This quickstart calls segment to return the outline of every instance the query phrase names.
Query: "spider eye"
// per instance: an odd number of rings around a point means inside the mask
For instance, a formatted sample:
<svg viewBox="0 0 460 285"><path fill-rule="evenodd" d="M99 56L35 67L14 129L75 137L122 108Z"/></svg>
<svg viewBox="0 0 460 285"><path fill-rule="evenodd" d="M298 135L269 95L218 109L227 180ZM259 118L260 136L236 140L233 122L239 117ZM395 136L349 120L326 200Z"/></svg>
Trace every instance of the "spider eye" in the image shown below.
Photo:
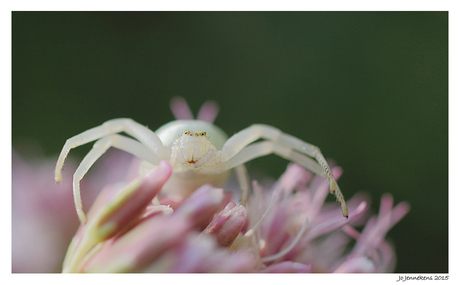
<svg viewBox="0 0 460 285"><path fill-rule="evenodd" d="M188 135L190 134L190 131L188 130L183 130L183 134Z"/></svg>
<svg viewBox="0 0 460 285"><path fill-rule="evenodd" d="M206 132L202 131L201 133L200 131L200 136L206 136Z"/></svg>

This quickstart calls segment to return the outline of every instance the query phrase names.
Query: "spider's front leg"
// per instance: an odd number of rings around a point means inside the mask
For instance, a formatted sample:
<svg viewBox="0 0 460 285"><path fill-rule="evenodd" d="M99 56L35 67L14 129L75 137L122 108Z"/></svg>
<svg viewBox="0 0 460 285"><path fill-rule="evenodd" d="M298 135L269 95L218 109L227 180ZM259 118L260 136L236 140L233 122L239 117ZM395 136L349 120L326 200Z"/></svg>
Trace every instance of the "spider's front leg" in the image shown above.
<svg viewBox="0 0 460 285"><path fill-rule="evenodd" d="M314 173L323 177L328 181L330 192L334 194L337 200L341 203L342 213L344 217L348 217L348 210L344 198L336 181L333 176L329 166L323 156L318 147L312 145L290 135L284 133L273 127L266 125L257 124L249 127L232 136L224 145L221 152L221 163L213 168L222 170L235 167L253 159L273 153L292 161L300 164ZM259 139L265 139L269 141L250 144Z"/></svg>
<svg viewBox="0 0 460 285"><path fill-rule="evenodd" d="M67 140L59 156L55 170L55 178L56 182L60 183L62 179L61 170L64 164L64 162L68 154L71 149L79 146L115 133L124 132L134 137L158 157L162 157L165 156L166 149L157 135L146 127L132 120L132 119L121 118L107 121L100 126L90 129Z"/></svg>
<svg viewBox="0 0 460 285"><path fill-rule="evenodd" d="M87 154L75 172L73 180L73 188L75 204L80 221L86 223L86 216L82 209L82 204L80 195L79 182L93 164L108 148L113 147L118 148L141 158L154 164L158 164L161 159L167 159L169 155L168 149L164 147L161 141L154 132L134 121L130 119L115 119L106 122L102 125L86 131L67 140L61 152L55 168L55 180L59 183L62 179L61 170L65 160L70 150L80 145L88 143L95 140L98 140L91 151ZM119 132L124 132L134 137L137 141L133 139L114 134Z"/></svg>

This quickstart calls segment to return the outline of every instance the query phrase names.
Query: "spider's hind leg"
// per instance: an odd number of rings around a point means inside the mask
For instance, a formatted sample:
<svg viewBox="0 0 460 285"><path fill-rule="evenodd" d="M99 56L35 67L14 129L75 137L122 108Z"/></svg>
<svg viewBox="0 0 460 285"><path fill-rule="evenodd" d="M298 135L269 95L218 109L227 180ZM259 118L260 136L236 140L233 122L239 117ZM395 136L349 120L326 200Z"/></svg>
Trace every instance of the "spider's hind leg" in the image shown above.
<svg viewBox="0 0 460 285"><path fill-rule="evenodd" d="M244 164L242 164L235 167L235 170L239 184L241 188L242 194L241 192L240 204L244 206L246 206L246 202L249 196L250 187L249 185L249 181L248 177L247 170Z"/></svg>

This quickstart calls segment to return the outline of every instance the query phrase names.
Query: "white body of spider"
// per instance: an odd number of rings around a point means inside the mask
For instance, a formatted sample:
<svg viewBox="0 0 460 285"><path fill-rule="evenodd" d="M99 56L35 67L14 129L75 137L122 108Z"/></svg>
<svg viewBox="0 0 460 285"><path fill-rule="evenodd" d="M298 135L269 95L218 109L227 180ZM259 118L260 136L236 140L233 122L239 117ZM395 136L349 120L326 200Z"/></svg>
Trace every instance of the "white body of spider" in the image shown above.
<svg viewBox="0 0 460 285"><path fill-rule="evenodd" d="M271 126L260 124L255 124L235 134L229 138L224 131L212 123L214 117L208 121L187 119L169 122L154 132L146 127L130 119L124 118L110 120L97 127L90 129L67 140L61 152L56 165L55 180L59 183L62 179L61 170L70 149L93 141L97 141L91 150L85 157L74 174L73 181L74 196L77 212L81 222L86 223L86 216L82 208L79 183L89 169L100 156L110 147L114 147L132 154L143 160L140 166L140 174L155 167L162 160L168 161L173 168L173 174L161 191L177 194L185 197L203 184L208 183L217 186L221 185L228 179L231 170L235 168L242 190L242 203L247 199L249 189L244 163L253 159L270 154L275 154L301 165L308 170L323 177L328 181L330 190L341 204L343 217L348 217L348 211L345 201L328 165L319 148L290 135L286 134ZM117 134L123 131L134 138L131 138ZM255 142L260 139L264 141Z"/></svg>

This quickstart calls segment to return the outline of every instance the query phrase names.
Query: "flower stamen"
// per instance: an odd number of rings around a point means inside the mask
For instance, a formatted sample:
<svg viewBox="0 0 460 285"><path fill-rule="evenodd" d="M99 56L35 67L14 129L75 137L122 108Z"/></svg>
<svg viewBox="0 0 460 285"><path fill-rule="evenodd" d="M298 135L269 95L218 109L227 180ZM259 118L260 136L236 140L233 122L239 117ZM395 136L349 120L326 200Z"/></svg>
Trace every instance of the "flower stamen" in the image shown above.
<svg viewBox="0 0 460 285"><path fill-rule="evenodd" d="M265 263L266 262L273 261L278 259L284 256L290 252L297 244L300 240L306 230L308 226L308 217L307 217L304 222L301 229L300 230L297 234L293 241L292 241L290 245L281 251L275 254L262 258L261 261Z"/></svg>

